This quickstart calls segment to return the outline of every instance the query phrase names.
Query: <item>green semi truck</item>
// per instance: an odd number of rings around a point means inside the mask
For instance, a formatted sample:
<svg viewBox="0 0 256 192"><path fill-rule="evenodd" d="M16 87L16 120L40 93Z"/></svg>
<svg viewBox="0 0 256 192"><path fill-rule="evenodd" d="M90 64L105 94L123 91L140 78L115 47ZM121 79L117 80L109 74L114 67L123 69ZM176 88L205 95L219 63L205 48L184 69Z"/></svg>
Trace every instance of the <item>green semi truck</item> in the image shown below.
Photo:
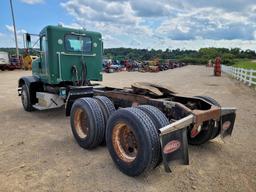
<svg viewBox="0 0 256 192"><path fill-rule="evenodd" d="M46 26L38 36L40 57L32 62L32 76L21 77L18 82L18 92L25 111L43 110L65 106L66 116L70 116L70 125L75 139L81 147L89 150L105 143L116 166L124 173L130 176L136 176L155 167L163 162L166 171L170 171L169 163L176 160L184 164L189 164L188 151L188 144L201 145L219 136L223 138L231 134L235 123L236 109L221 107L218 102L211 98L206 96L184 97L163 86L149 83L136 83L127 88L104 87L97 84L92 84L91 81L102 81L102 73L103 45L101 33L88 31L84 29L75 29L58 26ZM25 34L27 48L31 46L31 34Z"/></svg>

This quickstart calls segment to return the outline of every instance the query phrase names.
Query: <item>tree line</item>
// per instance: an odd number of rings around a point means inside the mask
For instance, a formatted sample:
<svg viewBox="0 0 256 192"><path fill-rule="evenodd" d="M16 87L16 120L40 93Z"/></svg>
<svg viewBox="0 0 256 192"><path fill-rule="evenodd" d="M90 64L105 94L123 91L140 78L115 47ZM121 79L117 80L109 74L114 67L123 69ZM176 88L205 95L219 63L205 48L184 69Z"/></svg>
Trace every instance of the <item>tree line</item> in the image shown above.
<svg viewBox="0 0 256 192"><path fill-rule="evenodd" d="M168 49L164 50L158 50L150 49L152 50L142 49L120 48L112 48L106 49L104 51L105 58L121 60L126 59L141 60L166 59L175 59L182 62L194 64L207 64L209 60L213 60L219 56L222 58L222 63L229 65L233 65L236 59L256 59L256 52L252 50L242 50L239 48L234 48L230 49L224 48L202 48L198 50L186 50L176 49L172 50Z"/></svg>

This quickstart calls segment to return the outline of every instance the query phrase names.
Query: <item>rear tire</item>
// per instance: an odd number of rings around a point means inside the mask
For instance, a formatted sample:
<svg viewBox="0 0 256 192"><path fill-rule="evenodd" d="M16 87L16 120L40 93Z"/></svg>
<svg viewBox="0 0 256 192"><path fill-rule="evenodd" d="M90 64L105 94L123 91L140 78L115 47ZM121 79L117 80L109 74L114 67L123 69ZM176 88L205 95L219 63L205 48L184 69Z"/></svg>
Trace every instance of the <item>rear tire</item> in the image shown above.
<svg viewBox="0 0 256 192"><path fill-rule="evenodd" d="M213 132L213 128L214 129L212 125L211 126L212 121L206 121L208 122L203 122L202 126L201 130L202 129L198 134L197 136L193 137L191 137L191 131L188 131L187 134L188 139L188 143L192 145L200 145L205 143L210 140Z"/></svg>
<svg viewBox="0 0 256 192"><path fill-rule="evenodd" d="M218 107L221 107L221 105L214 99L208 96L194 96L200 98L201 98ZM220 123L219 121L217 127L213 128L212 136L211 136L210 140L211 140L215 138L219 135L221 127Z"/></svg>
<svg viewBox="0 0 256 192"><path fill-rule="evenodd" d="M107 124L106 137L106 141L109 152L113 160L116 165L121 171L127 175L132 176L137 176L148 170L150 170L154 168L158 162L160 154L160 142L156 127L150 117L146 113L141 110L137 108L124 108L118 110L111 115L109 119Z"/></svg>
<svg viewBox="0 0 256 192"><path fill-rule="evenodd" d="M202 129L198 135L193 138L191 137L191 133L192 132L188 131L188 143L192 145L199 145L203 144L212 139L218 136L218 135L220 131L220 127L215 128L214 125L215 122L213 120L209 120L211 121L204 122L202 126ZM210 97L206 96L194 96L201 99L203 99L208 102L212 104L213 105L220 107L220 105L217 101Z"/></svg>
<svg viewBox="0 0 256 192"><path fill-rule="evenodd" d="M91 149L97 147L104 139L105 126L103 114L99 105L94 99L90 98L81 98L76 100L72 106L71 110L70 121L72 131L75 138L78 144L83 148L87 149Z"/></svg>
<svg viewBox="0 0 256 192"><path fill-rule="evenodd" d="M105 139L105 135L106 125L109 118L112 113L116 111L115 107L113 103L110 99L105 96L95 96L94 99L96 100L100 107L103 113L105 125L104 128L104 139L102 143L100 144L104 145L106 144Z"/></svg>
<svg viewBox="0 0 256 192"><path fill-rule="evenodd" d="M214 99L208 96L195 96L196 98L200 98L205 100L210 103L216 106L221 107L221 105Z"/></svg>
<svg viewBox="0 0 256 192"><path fill-rule="evenodd" d="M33 105L32 107L31 101L29 89L27 85L25 84L22 85L21 94L21 100L23 107L25 111L30 112L34 110Z"/></svg>
<svg viewBox="0 0 256 192"><path fill-rule="evenodd" d="M157 108L153 106L149 105L141 105L136 108L138 108L145 112L152 120L154 122L155 126L157 129L158 130L163 127L169 124L170 123L168 119L162 111L161 111Z"/></svg>
<svg viewBox="0 0 256 192"><path fill-rule="evenodd" d="M167 124L171 124L170 123L168 119L162 111L161 111L157 108L153 106L149 105L141 105L136 108L138 108L145 112L150 118L153 122L157 130L157 131L163 127L169 125ZM160 164L162 160L162 156L160 153L158 161L156 165L156 166Z"/></svg>
<svg viewBox="0 0 256 192"><path fill-rule="evenodd" d="M100 106L101 110L102 110L105 122L107 123L107 121L110 115L115 111L116 111L115 107L113 103L108 97L104 96L95 96L94 98Z"/></svg>

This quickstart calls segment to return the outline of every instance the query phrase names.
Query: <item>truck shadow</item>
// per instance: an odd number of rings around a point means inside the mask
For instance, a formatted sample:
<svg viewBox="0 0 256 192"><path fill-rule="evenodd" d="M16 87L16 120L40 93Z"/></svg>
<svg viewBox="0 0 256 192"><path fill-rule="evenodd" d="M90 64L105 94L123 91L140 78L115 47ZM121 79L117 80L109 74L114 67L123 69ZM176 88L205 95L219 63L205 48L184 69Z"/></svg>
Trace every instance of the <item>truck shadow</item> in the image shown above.
<svg viewBox="0 0 256 192"><path fill-rule="evenodd" d="M221 147L222 149L222 145L221 141L217 141L213 140L214 141L210 141L202 145L189 145L189 153L198 153L196 152L202 153L200 152L205 153L220 153Z"/></svg>
<svg viewBox="0 0 256 192"><path fill-rule="evenodd" d="M5 111L3 116L7 116L4 118L11 119L15 119L15 121L20 120L22 121L30 119L33 120L37 119L38 121L43 120L48 121L49 119L58 121L59 120L65 120L66 118L64 105L63 107L54 109L44 110L41 111L37 110L31 112L27 112L21 107Z"/></svg>
<svg viewBox="0 0 256 192"><path fill-rule="evenodd" d="M34 115L39 118L45 118L52 117L57 119L58 118L63 118L63 120L66 116L65 114L66 110L65 112L65 108L64 106L60 108L57 108L45 110L39 111L41 110L36 110L32 112L33 114Z"/></svg>

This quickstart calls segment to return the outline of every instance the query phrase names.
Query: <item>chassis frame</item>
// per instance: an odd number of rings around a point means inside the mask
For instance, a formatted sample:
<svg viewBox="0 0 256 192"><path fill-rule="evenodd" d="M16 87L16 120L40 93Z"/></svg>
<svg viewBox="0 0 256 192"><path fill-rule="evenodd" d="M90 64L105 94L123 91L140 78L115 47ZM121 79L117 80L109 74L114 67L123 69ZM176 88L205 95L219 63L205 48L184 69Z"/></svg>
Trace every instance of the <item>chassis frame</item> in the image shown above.
<svg viewBox="0 0 256 192"><path fill-rule="evenodd" d="M215 123L214 129L219 129L218 134L223 138L232 134L236 115L236 108L223 108L212 103L200 97L186 97L178 95L169 89L165 87L154 84L144 83L140 83L127 88L122 89L118 88L95 86L66 86L67 95L65 99L66 116L69 116L72 106L76 99L84 97L105 96L109 98L114 104L116 109L134 106L135 107L139 105L151 105L157 108L164 113L169 120L170 124L158 130L161 146L162 155L165 171L170 172L169 162L172 161L177 160L183 164L189 164L188 145L187 135L192 131L197 131L204 122L210 121L214 121ZM35 103L36 101L35 94L38 90L43 91L43 84L38 79L31 77L24 77L19 80L18 94L21 95L21 88L22 84L26 84L30 91L31 100ZM57 87L58 90L63 89L63 87Z"/></svg>
<svg viewBox="0 0 256 192"><path fill-rule="evenodd" d="M188 143L187 139L188 129L192 130L196 130L206 121L215 121L215 129L219 129L218 134L223 138L232 134L236 115L236 108L224 108L215 105L204 99L196 97L186 97L177 95L172 91L160 86L152 84L148 84L142 86L138 85L135 87L121 89L110 87L75 87L71 88L68 95L66 103L66 115L69 116L72 105L75 100L82 97L105 96L109 98L114 104L117 109L122 108L141 105L151 105L161 110L166 116L170 120L170 124L160 129L159 133L163 162L166 171L171 172L169 165L170 160L171 161L177 160L183 164L189 164L188 147ZM151 88L158 88L162 94L158 95L157 96Z"/></svg>

